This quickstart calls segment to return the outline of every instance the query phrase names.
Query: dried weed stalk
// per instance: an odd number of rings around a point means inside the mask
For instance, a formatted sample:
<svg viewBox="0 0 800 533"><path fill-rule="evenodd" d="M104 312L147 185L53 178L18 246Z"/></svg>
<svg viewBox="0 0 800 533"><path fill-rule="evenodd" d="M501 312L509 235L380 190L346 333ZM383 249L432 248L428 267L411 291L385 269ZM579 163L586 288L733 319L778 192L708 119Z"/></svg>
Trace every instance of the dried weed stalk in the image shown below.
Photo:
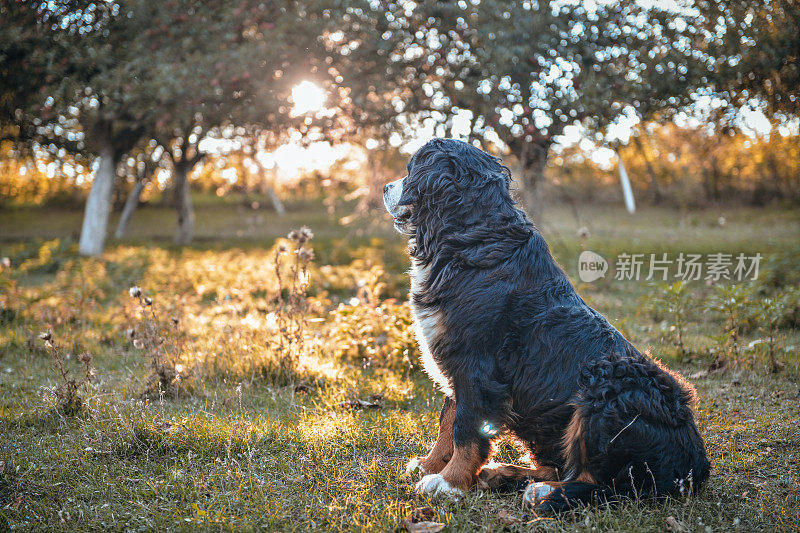
<svg viewBox="0 0 800 533"><path fill-rule="evenodd" d="M153 299L144 295L141 288L134 286L129 289L130 296L138 300L139 308L139 323L137 327L128 330L127 335L135 348L144 351L150 362L151 373L147 381L145 395L152 395L160 397L164 395L172 397L177 396L186 380L192 374L178 362L181 350L179 335L179 318L171 317L168 324L162 324L157 315Z"/></svg>
<svg viewBox="0 0 800 533"><path fill-rule="evenodd" d="M77 415L82 410L84 403L81 390L92 378L94 371L92 364L92 356L87 353L83 353L78 356L78 360L82 365L82 376L74 377L65 367L68 356L64 350L55 344L52 333L48 331L38 335L43 341L56 369L60 373L61 383L54 390L58 410L63 414L69 416Z"/></svg>
<svg viewBox="0 0 800 533"><path fill-rule="evenodd" d="M299 356L305 351L305 335L308 324L307 319L309 305L306 293L309 282L309 266L314 258L313 249L305 246L313 237L312 231L305 226L298 230L292 230L288 235L292 249L281 243L276 250L274 266L278 287L276 318L279 333L276 340L272 344L272 348L277 353L278 377L281 381L290 382L296 375ZM284 259L290 252L289 269L289 277L284 276Z"/></svg>

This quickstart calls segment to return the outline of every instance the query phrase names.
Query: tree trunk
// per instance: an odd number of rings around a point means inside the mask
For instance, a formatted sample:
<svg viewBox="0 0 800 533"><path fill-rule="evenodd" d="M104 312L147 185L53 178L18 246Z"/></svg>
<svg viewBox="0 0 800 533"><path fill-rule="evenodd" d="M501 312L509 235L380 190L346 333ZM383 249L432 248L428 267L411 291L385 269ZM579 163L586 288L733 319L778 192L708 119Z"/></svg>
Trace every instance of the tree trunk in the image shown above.
<svg viewBox="0 0 800 533"><path fill-rule="evenodd" d="M140 179L136 183L133 189L127 198L115 233L115 238L122 238L127 232L131 220L135 211L139 204L140 197L146 183L146 180Z"/></svg>
<svg viewBox="0 0 800 533"><path fill-rule="evenodd" d="M662 201L662 197L657 178L655 172L641 139L638 136L634 135L632 137L644 161L650 180L650 184L653 194L653 203L658 206Z"/></svg>
<svg viewBox="0 0 800 533"><path fill-rule="evenodd" d="M102 144L99 154L99 162L86 204L79 244L79 253L84 256L95 256L102 253L105 242L109 216L111 208L111 202L118 160L116 153L111 144L110 136L99 140Z"/></svg>
<svg viewBox="0 0 800 533"><path fill-rule="evenodd" d="M549 149L549 145L543 145L531 143L524 143L520 157L521 177L521 200L524 209L533 222L540 222L542 218L543 207L542 194L542 188Z"/></svg>
<svg viewBox="0 0 800 533"><path fill-rule="evenodd" d="M181 245L186 245L190 243L193 237L195 217L191 201L188 179L188 174L194 163L187 161L181 161L174 164L174 179L178 201L176 206L178 225L175 237L175 243Z"/></svg>
<svg viewBox="0 0 800 533"><path fill-rule="evenodd" d="M277 214L281 216L285 214L285 208L283 203L276 193L273 187L265 184L266 193L269 197L273 207Z"/></svg>
<svg viewBox="0 0 800 533"><path fill-rule="evenodd" d="M272 181L269 177L267 169L260 165L259 164L260 171L259 176L259 186L262 193L268 196L273 207L278 215L285 215L285 207L283 203L276 193L272 185L271 186Z"/></svg>

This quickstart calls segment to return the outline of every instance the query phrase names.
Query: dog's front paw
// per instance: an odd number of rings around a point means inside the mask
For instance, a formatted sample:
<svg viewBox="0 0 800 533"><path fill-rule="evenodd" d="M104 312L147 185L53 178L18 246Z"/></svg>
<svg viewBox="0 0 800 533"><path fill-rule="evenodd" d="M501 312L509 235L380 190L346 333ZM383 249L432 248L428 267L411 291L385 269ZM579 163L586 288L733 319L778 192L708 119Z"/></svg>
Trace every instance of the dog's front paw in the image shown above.
<svg viewBox="0 0 800 533"><path fill-rule="evenodd" d="M461 489L451 486L444 478L441 474L430 474L424 476L416 485L417 492L424 495L431 495L429 496L442 495L455 499L464 493Z"/></svg>
<svg viewBox="0 0 800 533"><path fill-rule="evenodd" d="M422 464L422 458L418 457L412 457L408 462L405 469L405 476L410 477L419 477L419 475L423 475L428 474Z"/></svg>

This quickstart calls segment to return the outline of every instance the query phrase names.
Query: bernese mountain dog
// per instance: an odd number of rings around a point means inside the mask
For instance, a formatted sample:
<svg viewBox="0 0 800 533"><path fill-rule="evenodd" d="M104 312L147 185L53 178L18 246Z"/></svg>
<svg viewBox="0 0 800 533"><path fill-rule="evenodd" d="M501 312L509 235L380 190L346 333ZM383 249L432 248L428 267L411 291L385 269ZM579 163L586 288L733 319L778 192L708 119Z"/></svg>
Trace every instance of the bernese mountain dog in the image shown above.
<svg viewBox="0 0 800 533"><path fill-rule="evenodd" d="M524 500L538 511L560 512L578 503L611 502L630 497L650 498L693 493L708 476L710 464L693 416L694 388L681 376L637 349L601 315L583 301L551 254L543 236L510 197L511 173L498 159L463 141L436 138L423 146L410 160L407 176L383 187L384 201L398 231L407 236L412 264L410 301L424 368L445 394L437 440L427 456L410 460L406 471L424 476L415 484L418 493L456 496L472 487L524 489ZM513 437L531 451L531 468L490 462L494 441L503 435Z"/></svg>

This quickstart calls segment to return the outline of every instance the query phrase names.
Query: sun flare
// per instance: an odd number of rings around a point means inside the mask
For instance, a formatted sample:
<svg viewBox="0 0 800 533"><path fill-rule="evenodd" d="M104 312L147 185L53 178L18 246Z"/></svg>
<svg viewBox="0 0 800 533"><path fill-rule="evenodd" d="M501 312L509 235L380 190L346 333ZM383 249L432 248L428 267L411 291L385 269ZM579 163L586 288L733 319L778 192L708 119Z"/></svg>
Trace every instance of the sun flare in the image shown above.
<svg viewBox="0 0 800 533"><path fill-rule="evenodd" d="M325 100L325 93L323 89L314 83L309 81L303 81L292 88L292 99L294 106L292 114L299 115L320 110L324 106Z"/></svg>

